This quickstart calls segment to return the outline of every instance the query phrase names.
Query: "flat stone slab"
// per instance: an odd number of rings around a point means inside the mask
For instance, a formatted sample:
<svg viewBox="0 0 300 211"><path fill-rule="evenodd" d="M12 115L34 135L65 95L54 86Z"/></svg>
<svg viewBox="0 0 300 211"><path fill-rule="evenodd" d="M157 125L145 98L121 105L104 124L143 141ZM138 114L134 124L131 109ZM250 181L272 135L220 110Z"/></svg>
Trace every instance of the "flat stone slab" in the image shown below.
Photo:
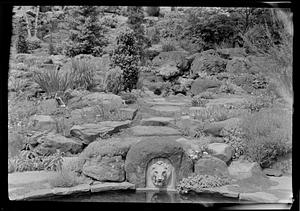
<svg viewBox="0 0 300 211"><path fill-rule="evenodd" d="M152 110L156 112L160 115L163 116L168 117L176 115L176 114L181 112L181 108L177 106L167 105L162 106L162 105L159 106L157 105L153 106L152 105L151 110Z"/></svg>
<svg viewBox="0 0 300 211"><path fill-rule="evenodd" d="M264 192L255 192L253 193L240 193L239 195L239 199L242 200L254 202L272 203L275 203L279 201L279 198L278 198L272 194Z"/></svg>
<svg viewBox="0 0 300 211"><path fill-rule="evenodd" d="M50 171L29 171L27 172L20 172L8 174L8 180L9 188L8 186L9 198L11 200L24 200L38 198L42 198L51 197L57 195L69 195L77 193L94 192L98 192L105 191L114 190L135 189L135 185L127 182L117 183L105 182L107 183L97 183L93 185L85 184L80 184L76 186L72 187L51 187L47 181L54 175L58 172Z"/></svg>
<svg viewBox="0 0 300 211"><path fill-rule="evenodd" d="M152 105L156 105L169 106L183 106L187 104L186 102L176 102L172 101L174 102L168 101L156 101L158 102L152 101L146 101L146 103L148 103Z"/></svg>
<svg viewBox="0 0 300 211"><path fill-rule="evenodd" d="M143 126L165 126L172 125L175 121L175 119L174 118L166 117L151 117L153 118L142 119L140 123Z"/></svg>
<svg viewBox="0 0 300 211"><path fill-rule="evenodd" d="M135 184L130 183L126 182L121 182L123 183L100 183L93 185L90 186L91 193L92 192L101 192L111 190L120 190L135 189Z"/></svg>
<svg viewBox="0 0 300 211"><path fill-rule="evenodd" d="M208 188L197 191L197 193L204 193L215 194L219 194L226 197L235 198L239 198L239 192L232 191L227 188L233 185L226 185L224 186L216 187L212 188Z"/></svg>
<svg viewBox="0 0 300 211"><path fill-rule="evenodd" d="M121 131L119 130L121 129L129 127L129 126L131 122L130 120L125 120L127 121L108 121L100 122L96 124L90 123L79 125L75 125L71 128L70 133L73 136L78 138L84 142L84 143L88 144L92 142L97 138L102 135L108 134L110 135L114 133Z"/></svg>
<svg viewBox="0 0 300 211"><path fill-rule="evenodd" d="M81 184L73 187L67 188L56 188L52 189L52 193L55 195L68 195L78 193L89 192L90 190L90 185L88 184Z"/></svg>
<svg viewBox="0 0 300 211"><path fill-rule="evenodd" d="M136 127L132 127L131 129L133 133L133 135L138 136L172 136L181 135L181 132L173 128L164 126L134 126Z"/></svg>

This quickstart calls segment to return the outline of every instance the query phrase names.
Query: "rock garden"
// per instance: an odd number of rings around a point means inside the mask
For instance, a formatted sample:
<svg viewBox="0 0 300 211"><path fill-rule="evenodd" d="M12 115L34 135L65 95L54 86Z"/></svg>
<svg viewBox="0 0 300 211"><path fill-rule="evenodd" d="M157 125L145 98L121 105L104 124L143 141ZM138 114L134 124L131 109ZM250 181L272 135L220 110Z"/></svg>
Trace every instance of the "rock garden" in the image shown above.
<svg viewBox="0 0 300 211"><path fill-rule="evenodd" d="M257 21L245 31L234 24L234 16L242 20L243 7L235 9L199 8L163 10L155 7L108 7L82 6L48 7L44 6L28 7L14 7L14 34L12 38L8 89L8 191L10 200L24 200L71 195L78 193L90 193L125 190L140 191L144 190L176 192L182 196L208 194L234 198L241 202L292 203L292 107L293 97L291 76L292 67L291 38L280 18L276 19L279 28L269 28L268 44L253 42L252 38L260 39L264 32L259 8L249 11ZM231 27L229 32L217 25L221 19ZM194 22L203 19L208 16L213 17L200 25ZM244 32L243 37L239 39L233 36L239 34L235 30ZM277 14L266 9L266 17ZM221 31L225 35L222 41L219 35ZM188 28L189 23L195 30ZM279 34L275 36L276 29Z"/></svg>

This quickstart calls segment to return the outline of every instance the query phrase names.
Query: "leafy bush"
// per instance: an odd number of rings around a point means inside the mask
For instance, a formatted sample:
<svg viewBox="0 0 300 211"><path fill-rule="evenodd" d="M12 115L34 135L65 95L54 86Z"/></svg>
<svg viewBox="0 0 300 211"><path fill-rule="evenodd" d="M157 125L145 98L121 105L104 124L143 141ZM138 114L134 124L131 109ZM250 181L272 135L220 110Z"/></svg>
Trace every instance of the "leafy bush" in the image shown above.
<svg viewBox="0 0 300 211"><path fill-rule="evenodd" d="M39 38L35 37L30 37L25 41L27 41L28 49L28 50L32 51L37 49L41 47L41 42L42 42Z"/></svg>
<svg viewBox="0 0 300 211"><path fill-rule="evenodd" d="M172 11L165 14L164 18L160 19L157 24L157 28L159 32L160 37L163 38L173 38L173 40L180 40L181 38L180 34L181 36L184 26L185 18L185 14L174 12Z"/></svg>
<svg viewBox="0 0 300 211"><path fill-rule="evenodd" d="M49 183L51 187L73 187L78 185L82 183L80 179L71 171L69 170L64 169L62 170L57 172L57 174L50 179L49 178Z"/></svg>
<svg viewBox="0 0 300 211"><path fill-rule="evenodd" d="M118 23L117 19L111 16L104 16L104 17L100 19L100 24L102 24L108 27L112 28L116 28L116 27Z"/></svg>
<svg viewBox="0 0 300 211"><path fill-rule="evenodd" d="M105 89L107 92L111 92L115 94L119 94L123 89L123 82L122 75L122 71L120 68L116 67L111 69L110 69L106 74L104 82Z"/></svg>
<svg viewBox="0 0 300 211"><path fill-rule="evenodd" d="M217 121L222 121L227 119L232 116L229 109L225 108L224 104L219 106L215 105L217 106L210 106L204 109L196 111L196 113L190 113L191 116L195 119L203 121L208 121L212 122ZM207 101L206 98L205 100Z"/></svg>
<svg viewBox="0 0 300 211"><path fill-rule="evenodd" d="M95 75L96 71L95 66L86 59L73 59L71 62L71 69L70 73L72 76L72 82L73 88L81 88L89 90L93 88L95 85Z"/></svg>
<svg viewBox="0 0 300 211"><path fill-rule="evenodd" d="M191 191L201 192L203 189L217 187L223 186L229 184L230 184L231 180L228 178L224 177L222 178L217 176L207 175L195 175L195 174L185 178L183 178L177 186L176 188L179 193L184 194L182 193L187 193Z"/></svg>
<svg viewBox="0 0 300 211"><path fill-rule="evenodd" d="M174 51L176 50L175 43L175 42L170 39L163 39L162 41L161 39L162 47L162 51L165 52Z"/></svg>
<svg viewBox="0 0 300 211"><path fill-rule="evenodd" d="M21 79L13 77L9 77L8 82L8 90L11 91L17 92L17 94L21 93L25 87L25 86L27 82L27 80L25 79Z"/></svg>
<svg viewBox="0 0 300 211"><path fill-rule="evenodd" d="M197 95L193 97L191 102L192 104L192 106L203 107L205 107L206 103L208 103L208 100L207 99L203 99L201 96Z"/></svg>
<svg viewBox="0 0 300 211"><path fill-rule="evenodd" d="M167 81L165 82L163 82L162 87L163 98L164 97L166 97L173 93L173 84L171 82Z"/></svg>
<svg viewBox="0 0 300 211"><path fill-rule="evenodd" d="M271 109L267 109L245 116L243 119L241 126L245 134L246 142L246 146L245 153L250 159L259 163L263 167L268 167L278 159L278 157L283 156L288 153L291 149L290 142L291 144L291 116L287 113L282 110Z"/></svg>
<svg viewBox="0 0 300 211"><path fill-rule="evenodd" d="M49 71L45 70L36 71L34 72L33 81L37 83L47 94L52 95L58 92L65 92L69 87L70 89L73 85L73 78L74 76L70 73L62 73L61 73L58 69Z"/></svg>
<svg viewBox="0 0 300 211"><path fill-rule="evenodd" d="M274 99L273 97L265 96L261 96L254 98L254 100L249 100L244 103L243 103L242 107L245 109L249 109L251 113L252 112L257 112L264 108L268 108L272 107L273 103L274 103Z"/></svg>
<svg viewBox="0 0 300 211"><path fill-rule="evenodd" d="M50 156L41 156L36 153L36 152L29 150L25 151L23 151L18 155L9 159L9 162L11 166L10 168L13 169L18 172L29 171L36 171L43 170L56 171L60 169L61 169L63 160L62 155L60 152L56 153Z"/></svg>
<svg viewBox="0 0 300 211"><path fill-rule="evenodd" d="M225 143L230 145L233 148L234 152L232 158L233 159L237 159L242 155L244 155L246 146L244 136L242 130L239 128L227 128L229 129L223 128L221 132L221 134L223 137Z"/></svg>
<svg viewBox="0 0 300 211"><path fill-rule="evenodd" d="M65 55L72 57L81 54L91 54L94 56L101 56L103 53L103 48L107 45L107 41L104 36L105 30L98 22L98 12L96 6L79 6L74 8L71 12L72 12L70 20L71 31L70 29L71 34L68 40L65 45Z"/></svg>
<svg viewBox="0 0 300 211"><path fill-rule="evenodd" d="M117 40L117 46L113 53L111 57L112 65L113 67L118 66L120 67L123 72L122 71L123 85L124 91L131 91L131 90L136 88L136 85L138 80L138 76L139 70L138 63L140 59L138 47L137 43L137 39L134 32L132 30L128 29L128 30L122 32L118 35Z"/></svg>

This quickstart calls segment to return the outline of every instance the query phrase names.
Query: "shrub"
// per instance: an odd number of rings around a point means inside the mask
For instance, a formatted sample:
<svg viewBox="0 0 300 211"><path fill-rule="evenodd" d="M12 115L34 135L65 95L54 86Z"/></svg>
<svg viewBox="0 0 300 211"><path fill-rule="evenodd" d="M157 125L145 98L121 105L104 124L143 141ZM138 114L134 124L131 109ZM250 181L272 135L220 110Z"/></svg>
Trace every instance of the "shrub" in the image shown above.
<svg viewBox="0 0 300 211"><path fill-rule="evenodd" d="M197 95L193 97L191 102L192 104L192 106L203 107L205 107L206 103L208 103L208 100L206 99L201 98L201 96Z"/></svg>
<svg viewBox="0 0 300 211"><path fill-rule="evenodd" d="M25 79L20 79L12 77L9 77L8 82L8 90L11 91L17 92L17 94L21 93L25 87L27 80Z"/></svg>
<svg viewBox="0 0 300 211"><path fill-rule="evenodd" d="M109 92L111 92L115 94L119 94L124 88L123 87L122 70L120 68L116 67L111 69L106 73L106 74L104 82L104 86L106 91Z"/></svg>
<svg viewBox="0 0 300 211"><path fill-rule="evenodd" d="M135 34L132 30L128 30L121 32L117 38L117 46L113 52L111 59L113 67L118 66L120 67L122 71L123 85L124 91L131 91L131 90L136 88L136 85L138 80L138 76L139 70L138 63L140 59L137 42L137 37L136 39Z"/></svg>
<svg viewBox="0 0 300 211"><path fill-rule="evenodd" d="M116 27L118 23L117 19L111 16L104 16L104 17L100 19L100 24L102 24L108 27L112 28L116 28Z"/></svg>
<svg viewBox="0 0 300 211"><path fill-rule="evenodd" d="M223 128L221 132L221 134L223 138L225 143L230 145L233 148L234 152L232 158L233 159L237 159L242 155L244 155L246 146L244 136L242 130L239 128L227 128L229 129Z"/></svg>
<svg viewBox="0 0 300 211"><path fill-rule="evenodd" d="M174 51L176 50L175 43L171 41L173 40L168 39L166 39L162 41L162 51L165 52Z"/></svg>
<svg viewBox="0 0 300 211"><path fill-rule="evenodd" d="M55 176L53 176L50 180L49 178L49 183L51 187L73 187L78 185L82 183L78 177L71 171L69 170L64 169L62 170L57 172Z"/></svg>
<svg viewBox="0 0 300 211"><path fill-rule="evenodd" d="M242 107L245 109L247 109L251 112L257 112L264 108L268 108L272 107L273 103L274 103L274 99L273 97L265 96L261 96L254 98L254 100L250 100L243 103Z"/></svg>
<svg viewBox="0 0 300 211"><path fill-rule="evenodd" d="M73 78L74 76L70 73L62 73L61 73L58 69L49 71L45 70L37 71L34 72L33 81L37 83L47 94L52 95L59 92L65 92L69 87L70 89L73 85Z"/></svg>
<svg viewBox="0 0 300 211"><path fill-rule="evenodd" d="M35 152L31 150L27 150L25 151L21 151L21 153L20 154L9 159L10 165L12 166L11 168L18 172L29 171L36 171L43 170L56 171L60 169L61 169L63 160L62 155L60 152L56 153L50 156L41 156L39 155Z"/></svg>
<svg viewBox="0 0 300 211"><path fill-rule="evenodd" d="M167 82L163 82L162 88L163 96L164 97L166 97L173 93L173 87L174 87L172 83L168 81Z"/></svg>
<svg viewBox="0 0 300 211"><path fill-rule="evenodd" d="M229 184L230 184L231 180L229 178L223 177L224 178L221 177L209 175L195 175L195 174L185 178L183 178L177 186L176 188L179 193L187 193L191 191L201 192L203 189L217 187L223 186Z"/></svg>
<svg viewBox="0 0 300 211"><path fill-rule="evenodd" d="M222 105L218 106L217 105L215 106L210 106L204 109L200 110L195 113L190 113L191 116L195 119L203 121L208 121L212 122L217 121L222 121L227 119L231 116L229 111L230 110L224 107L226 106ZM206 98L205 100L207 101ZM202 100L204 100L203 98Z"/></svg>
<svg viewBox="0 0 300 211"><path fill-rule="evenodd" d="M28 50L32 51L37 49L41 47L41 42L42 42L39 38L35 37L29 37L31 38L27 38L27 40Z"/></svg>
<svg viewBox="0 0 300 211"><path fill-rule="evenodd" d="M273 109L268 109L266 110L262 110L258 112L247 115L244 117L241 126L245 134L246 142L246 147L245 152L246 156L252 160L257 162L263 167L268 167L278 159L278 157L283 156L288 153L291 149L289 144L286 143L291 143L291 117L285 112L281 110Z"/></svg>
<svg viewBox="0 0 300 211"><path fill-rule="evenodd" d="M95 66L86 59L73 59L71 62L71 70L70 74L72 75L72 82L73 88L82 88L88 90L92 89L95 85L95 75L96 71Z"/></svg>

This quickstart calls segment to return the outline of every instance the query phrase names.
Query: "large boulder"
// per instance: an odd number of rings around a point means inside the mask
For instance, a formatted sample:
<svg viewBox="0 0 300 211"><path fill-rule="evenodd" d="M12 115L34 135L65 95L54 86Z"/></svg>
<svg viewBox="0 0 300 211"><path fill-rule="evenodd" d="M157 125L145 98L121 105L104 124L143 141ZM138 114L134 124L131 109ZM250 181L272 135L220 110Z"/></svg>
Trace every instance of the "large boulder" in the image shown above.
<svg viewBox="0 0 300 211"><path fill-rule="evenodd" d="M96 160L95 159L90 162L86 162L84 165L82 170L83 174L87 176L102 182L108 181L112 181L121 182L125 180L124 161L121 156L115 156L111 157L106 156L102 157L101 157Z"/></svg>
<svg viewBox="0 0 300 211"><path fill-rule="evenodd" d="M104 139L97 141L95 141L88 145L78 157L79 162L76 168L79 173L80 172L89 177L102 181L123 181L125 177L124 164L124 160L130 148L141 140L141 138L133 137L113 137L115 138Z"/></svg>
<svg viewBox="0 0 300 211"><path fill-rule="evenodd" d="M265 177L264 173L263 173L261 168L257 162L250 162L246 160L240 160L236 161L233 161L228 168L230 176L236 179L247 179L251 177Z"/></svg>
<svg viewBox="0 0 300 211"><path fill-rule="evenodd" d="M213 156L218 158L222 160L226 163L231 160L233 154L233 150L231 146L227 144L223 143L212 143L207 145L207 152Z"/></svg>
<svg viewBox="0 0 300 211"><path fill-rule="evenodd" d="M158 76L162 76L163 78L167 80L171 78L171 77L178 76L180 73L180 71L176 65L177 65L176 63L172 61L173 62L168 62L164 64L163 64L158 68L155 70Z"/></svg>
<svg viewBox="0 0 300 211"><path fill-rule="evenodd" d="M226 48L222 49L218 49L217 52L221 57L226 59L227 58L229 59L235 57L245 57L247 56L246 49L244 48Z"/></svg>
<svg viewBox="0 0 300 211"><path fill-rule="evenodd" d="M68 102L68 106L71 108L82 108L88 106L95 106L101 104L113 105L113 106L117 107L117 106L121 107L122 105L122 99L121 97L117 95L104 93L98 92L93 92L95 93L90 93L82 96L82 95L73 98Z"/></svg>
<svg viewBox="0 0 300 211"><path fill-rule="evenodd" d="M45 115L35 115L31 117L30 120L31 129L34 131L44 131L51 132L51 131L55 132L57 131L57 127L56 122L52 117Z"/></svg>
<svg viewBox="0 0 300 211"><path fill-rule="evenodd" d="M193 165L192 161L185 153L182 145L175 141L170 140L162 138L159 139L155 138L150 138L139 142L135 145L131 147L127 154L125 164L126 178L129 182L137 185L137 187L146 187L146 174L147 166L150 161L155 158L167 158L175 169L176 178L176 182L178 182L183 178L188 177L192 173Z"/></svg>
<svg viewBox="0 0 300 211"><path fill-rule="evenodd" d="M190 69L193 75L196 75L202 72L205 72L210 75L220 73L225 71L226 69L227 60L224 59L219 56L215 51L211 50L207 51L205 51L200 54L197 54L191 64L191 68Z"/></svg>
<svg viewBox="0 0 300 211"><path fill-rule="evenodd" d="M99 137L101 137L107 135L111 135L118 132L122 129L126 128L130 125L131 121L129 120L125 120L127 121L108 121L100 122L96 124L92 123L90 123L79 125L75 125L71 128L70 133L73 137L79 138L83 143L88 144L94 141Z"/></svg>
<svg viewBox="0 0 300 211"><path fill-rule="evenodd" d="M37 141L38 145L33 149L41 154L46 155L54 154L57 151L64 152L68 152L74 154L81 152L83 147L81 143L76 140L70 139L72 138L67 138L59 134L50 133L46 135L38 138L37 137Z"/></svg>
<svg viewBox="0 0 300 211"><path fill-rule="evenodd" d="M194 168L194 173L200 175L209 175L223 177L229 177L229 173L228 168L225 162L218 158L211 156L204 156L204 157L200 159L195 163Z"/></svg>
<svg viewBox="0 0 300 211"><path fill-rule="evenodd" d="M49 99L42 101L38 107L39 114L40 113L44 115L50 115L54 113L57 109L58 108L58 104L56 100L54 99Z"/></svg>
<svg viewBox="0 0 300 211"><path fill-rule="evenodd" d="M251 65L248 59L240 57L235 57L231 60L229 60L226 66L226 70L227 72L236 74L241 73L247 73L251 66Z"/></svg>
<svg viewBox="0 0 300 211"><path fill-rule="evenodd" d="M212 90L210 91L216 90L221 86L221 82L217 81L218 80L209 79L205 79L199 78L194 81L191 86L191 91L192 95L197 95L207 90L207 91Z"/></svg>
<svg viewBox="0 0 300 211"><path fill-rule="evenodd" d="M93 159L97 160L97 159L105 156L110 157L119 156L126 157L126 155L130 148L137 143L142 140L142 138L134 137L112 137L114 138L104 139L99 141L95 141L88 145L79 156L80 159L84 161L92 161Z"/></svg>
<svg viewBox="0 0 300 211"><path fill-rule="evenodd" d="M173 62L175 65L180 71L185 70L186 70L189 68L187 59L186 58L188 55L188 53L184 51L170 51L168 52L162 52L157 56L153 59L152 64L155 66L160 66L170 62Z"/></svg>
<svg viewBox="0 0 300 211"><path fill-rule="evenodd" d="M240 122L240 119L238 118L232 118L225 120L211 123L207 124L204 125L203 132L207 134L212 135L217 137L222 136L221 133L221 132L224 128L227 129L237 128Z"/></svg>

